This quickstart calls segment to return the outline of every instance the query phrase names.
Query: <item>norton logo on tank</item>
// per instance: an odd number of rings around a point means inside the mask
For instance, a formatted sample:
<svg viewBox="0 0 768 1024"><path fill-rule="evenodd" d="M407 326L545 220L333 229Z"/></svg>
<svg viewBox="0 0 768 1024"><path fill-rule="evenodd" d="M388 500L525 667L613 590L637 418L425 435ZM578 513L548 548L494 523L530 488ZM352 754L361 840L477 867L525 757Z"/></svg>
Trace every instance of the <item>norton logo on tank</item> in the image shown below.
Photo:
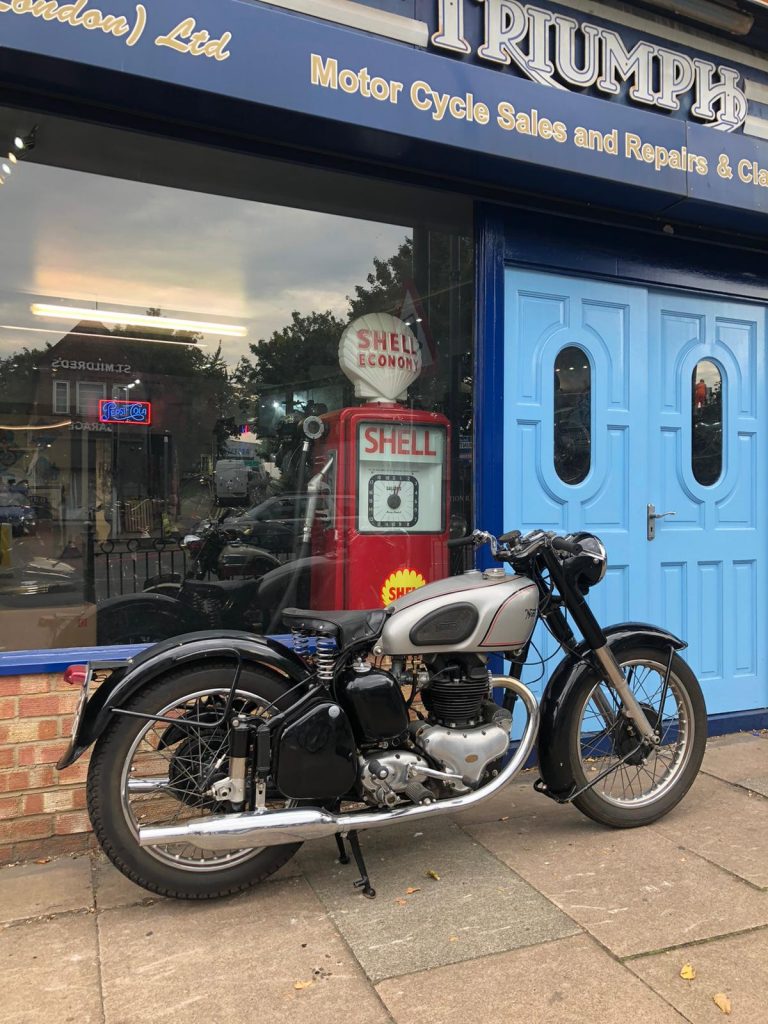
<svg viewBox="0 0 768 1024"><path fill-rule="evenodd" d="M484 7L484 39L475 52L479 60L513 67L534 82L560 89L595 89L600 93L616 96L627 86L629 100L666 111L677 111L690 105L690 116L720 131L732 132L743 124L749 110L739 71L642 40L633 45L627 45L616 31L514 0L437 0L439 25L431 40L436 48L468 55L473 49L465 35L464 15L478 4Z"/></svg>

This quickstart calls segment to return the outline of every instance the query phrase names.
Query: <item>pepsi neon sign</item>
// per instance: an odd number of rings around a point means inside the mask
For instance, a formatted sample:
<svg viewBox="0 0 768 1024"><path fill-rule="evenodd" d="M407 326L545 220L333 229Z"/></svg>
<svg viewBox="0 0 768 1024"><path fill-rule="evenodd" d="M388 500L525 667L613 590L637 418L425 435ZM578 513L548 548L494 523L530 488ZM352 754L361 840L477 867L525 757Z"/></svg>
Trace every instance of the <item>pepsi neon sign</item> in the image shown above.
<svg viewBox="0 0 768 1024"><path fill-rule="evenodd" d="M100 399L99 404L99 422L104 423L123 423L147 426L151 424L151 403L142 401Z"/></svg>

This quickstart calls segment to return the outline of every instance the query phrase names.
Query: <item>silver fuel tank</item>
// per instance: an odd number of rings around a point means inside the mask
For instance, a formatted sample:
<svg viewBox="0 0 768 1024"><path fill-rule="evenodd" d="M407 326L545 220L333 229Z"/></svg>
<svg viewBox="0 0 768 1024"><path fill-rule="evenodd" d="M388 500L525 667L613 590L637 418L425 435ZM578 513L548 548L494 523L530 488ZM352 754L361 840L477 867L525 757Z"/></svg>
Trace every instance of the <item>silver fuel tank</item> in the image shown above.
<svg viewBox="0 0 768 1024"><path fill-rule="evenodd" d="M484 573L476 570L429 584L398 599L391 604L392 612L384 627L378 647L387 655L411 655L430 652L483 653L513 650L523 646L530 637L536 622L538 607L538 590L535 583L527 577L508 574L502 569L491 569Z"/></svg>

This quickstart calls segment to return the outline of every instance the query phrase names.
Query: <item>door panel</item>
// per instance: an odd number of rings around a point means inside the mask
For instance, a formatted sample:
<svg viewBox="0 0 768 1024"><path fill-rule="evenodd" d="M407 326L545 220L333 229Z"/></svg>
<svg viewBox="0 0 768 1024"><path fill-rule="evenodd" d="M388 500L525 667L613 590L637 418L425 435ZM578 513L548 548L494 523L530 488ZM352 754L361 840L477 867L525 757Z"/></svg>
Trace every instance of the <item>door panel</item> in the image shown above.
<svg viewBox="0 0 768 1024"><path fill-rule="evenodd" d="M662 587L662 612L690 643L689 659L704 688L710 714L768 706L768 679L758 677L758 664L764 665L766 573L766 502L764 373L765 311L760 307L674 295L652 294L649 298L650 376L662 385L649 392L658 399L651 404L650 457L659 467L655 478L651 477L648 499L661 511L675 511L676 517L658 521L656 540L649 544L650 591ZM693 471L693 451L719 449L722 466L718 479L704 484ZM709 368L711 381L700 404L696 402L696 378L702 379L700 367ZM694 418L706 418L707 410L717 409L709 423L694 424Z"/></svg>
<svg viewBox="0 0 768 1024"><path fill-rule="evenodd" d="M689 641L687 656L702 682L710 713L768 706L768 681L765 677L765 622L768 575L766 480L765 310L760 307L508 268L505 280L506 368L504 386L505 467L504 486L504 529L588 530L602 537L610 557L606 580L589 597L602 624L625 620L654 621ZM556 362L565 349L582 353L591 378L589 431L580 427L577 402L556 382ZM558 473L565 438L580 446L587 437L591 458L587 474L568 484ZM646 539L648 503L659 512L675 511L676 517L656 520L656 540ZM533 637L545 658L556 651L549 635L540 629ZM710 382L698 393L694 375L703 372ZM525 673L531 682L540 670Z"/></svg>
<svg viewBox="0 0 768 1024"><path fill-rule="evenodd" d="M648 398L635 382L643 379L647 353L647 303L643 290L509 269L506 273L505 314L507 352L504 392L505 438L504 529L541 527L562 532L584 529L598 534L605 541L611 563L605 582L591 595L591 602L603 625L639 616L646 609L646 574L644 542L644 503L636 497L645 493L645 460L643 453ZM578 483L565 483L555 467L555 416L557 404L573 419L561 389L556 389L556 363L564 348L582 353L591 380L589 430L590 465L586 477ZM533 639L546 658L556 650L550 636L540 627ZM539 673L525 673L529 682Z"/></svg>

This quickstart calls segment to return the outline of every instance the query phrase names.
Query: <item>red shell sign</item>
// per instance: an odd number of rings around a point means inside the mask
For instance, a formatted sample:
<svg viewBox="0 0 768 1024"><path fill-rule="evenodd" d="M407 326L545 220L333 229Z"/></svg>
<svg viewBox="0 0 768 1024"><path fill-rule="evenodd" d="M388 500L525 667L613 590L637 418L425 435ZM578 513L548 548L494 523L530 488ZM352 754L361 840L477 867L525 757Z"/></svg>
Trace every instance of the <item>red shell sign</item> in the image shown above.
<svg viewBox="0 0 768 1024"><path fill-rule="evenodd" d="M405 322L390 314L369 314L353 321L343 332L339 348L339 359L342 370L355 384L355 396L374 400L393 401L406 397L408 387L421 375L422 357L420 343L411 329Z"/></svg>

